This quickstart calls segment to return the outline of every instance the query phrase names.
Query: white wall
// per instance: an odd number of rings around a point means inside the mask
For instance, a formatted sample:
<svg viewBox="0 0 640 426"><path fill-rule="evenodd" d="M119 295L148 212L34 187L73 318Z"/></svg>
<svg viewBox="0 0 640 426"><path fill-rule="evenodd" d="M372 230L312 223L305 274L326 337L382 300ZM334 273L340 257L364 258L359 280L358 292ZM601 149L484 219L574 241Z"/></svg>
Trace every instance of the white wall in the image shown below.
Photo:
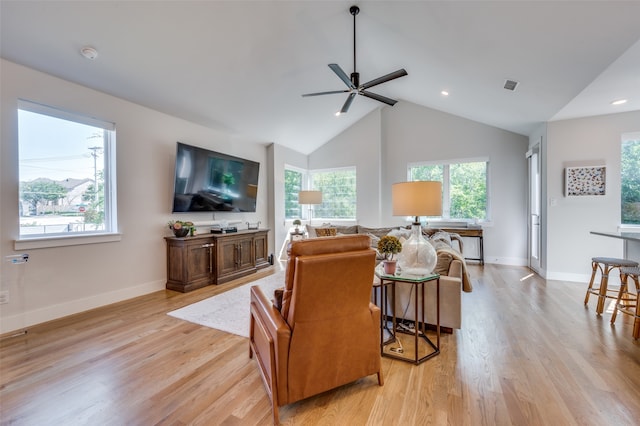
<svg viewBox="0 0 640 426"><path fill-rule="evenodd" d="M273 226L272 233L275 239L275 244L274 249L276 258L280 257L292 221L285 221L284 200L284 170L286 165L293 166L302 169L308 169L308 159L306 155L282 146L274 144L271 149L273 154L273 194L274 192L273 214L276 219Z"/></svg>
<svg viewBox="0 0 640 426"><path fill-rule="evenodd" d="M116 123L117 133L118 217L121 241L108 243L29 250L30 259L23 269L22 286L23 295L13 295L9 304L0 305L1 333L165 288L166 276L165 244L162 237L171 235L165 223L172 218L171 205L176 142L180 141L261 162L257 214L216 213L216 219L261 222L263 227L273 226L273 217L268 211L270 200L267 190L267 177L271 172L267 145L232 137L48 75L2 60L1 65L1 134L0 157L2 166L0 172L1 203L0 208L0 249L3 286L13 278L4 258L15 253L14 240L19 237L18 212L18 167L17 102L20 98L80 113ZM174 217L197 222L213 222L211 213L174 215ZM270 245L273 253L273 238L271 234Z"/></svg>
<svg viewBox="0 0 640 426"><path fill-rule="evenodd" d="M309 169L320 169L356 166L357 202L358 223L365 226L377 226L383 223L381 215L381 165L382 161L381 120L381 109L376 109L349 128L309 155Z"/></svg>
<svg viewBox="0 0 640 426"><path fill-rule="evenodd" d="M452 115L406 102L398 102L393 108L385 107L370 115L310 155L309 166L314 169L356 164L357 169L358 193L357 211L359 224L371 226L403 224L402 219L391 215L391 184L406 180L407 164L413 162L488 157L490 162L491 189L491 223L484 228L485 242L485 258L487 262L511 264L526 264L527 246L526 224L527 166L525 155L528 143L527 137L516 134Z"/></svg>
<svg viewBox="0 0 640 426"><path fill-rule="evenodd" d="M620 163L621 155L621 134L640 131L640 111L631 112L578 119L550 122L547 126L547 198L548 210L547 253L547 278L585 282L588 282L591 269L591 256L617 257L623 257L623 245L622 240L591 235L590 230L617 232L621 216ZM564 167L606 165L606 196L564 197ZM555 199L555 206L550 202Z"/></svg>

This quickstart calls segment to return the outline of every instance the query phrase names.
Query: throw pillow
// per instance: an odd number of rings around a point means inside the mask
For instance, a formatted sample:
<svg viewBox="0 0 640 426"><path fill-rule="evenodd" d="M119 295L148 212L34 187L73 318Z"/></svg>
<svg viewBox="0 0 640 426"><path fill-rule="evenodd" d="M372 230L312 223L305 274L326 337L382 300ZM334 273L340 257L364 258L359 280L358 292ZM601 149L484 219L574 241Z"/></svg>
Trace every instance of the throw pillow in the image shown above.
<svg viewBox="0 0 640 426"><path fill-rule="evenodd" d="M437 262L433 272L443 275L448 275L450 265L453 260L453 256L451 254L443 252L438 252L437 257Z"/></svg>
<svg viewBox="0 0 640 426"><path fill-rule="evenodd" d="M378 237L381 237L388 234L391 231L396 228L391 227L383 228L370 228L359 225L358 226L358 233L363 234L372 234Z"/></svg>
<svg viewBox="0 0 640 426"><path fill-rule="evenodd" d="M337 232L337 228L316 228L315 230L317 237L323 237L336 236Z"/></svg>
<svg viewBox="0 0 640 426"><path fill-rule="evenodd" d="M403 239L406 240L410 238L412 231L409 229L405 229L402 228L398 229L394 229L390 231L387 235L394 236L401 240Z"/></svg>
<svg viewBox="0 0 640 426"><path fill-rule="evenodd" d="M332 225L331 227L337 228L336 229L338 234L356 234L358 233L358 229L357 225L350 226L338 225Z"/></svg>
<svg viewBox="0 0 640 426"><path fill-rule="evenodd" d="M308 224L305 225L308 238L315 238L317 237L316 232L316 227L315 227Z"/></svg>
<svg viewBox="0 0 640 426"><path fill-rule="evenodd" d="M284 288L279 288L274 291L274 296L273 303L277 310L280 311L282 310L282 304L283 298Z"/></svg>
<svg viewBox="0 0 640 426"><path fill-rule="evenodd" d="M381 238L371 233L367 233L371 241L370 242L370 247L376 251L376 260L384 260L386 259L385 255L380 253L377 248L378 243L380 239Z"/></svg>

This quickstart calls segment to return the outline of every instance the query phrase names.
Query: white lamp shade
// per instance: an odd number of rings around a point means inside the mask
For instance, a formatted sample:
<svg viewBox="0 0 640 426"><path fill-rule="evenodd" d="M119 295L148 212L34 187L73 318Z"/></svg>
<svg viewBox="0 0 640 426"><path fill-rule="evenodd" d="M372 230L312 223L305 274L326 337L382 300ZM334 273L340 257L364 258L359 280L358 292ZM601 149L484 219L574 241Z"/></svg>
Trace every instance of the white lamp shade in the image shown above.
<svg viewBox="0 0 640 426"><path fill-rule="evenodd" d="M415 181L413 182L405 182L393 184L392 189L392 194L393 216L442 216L442 183L435 181Z"/></svg>
<svg viewBox="0 0 640 426"><path fill-rule="evenodd" d="M315 204L322 204L322 191L300 191L298 201L299 204L306 204L310 205Z"/></svg>

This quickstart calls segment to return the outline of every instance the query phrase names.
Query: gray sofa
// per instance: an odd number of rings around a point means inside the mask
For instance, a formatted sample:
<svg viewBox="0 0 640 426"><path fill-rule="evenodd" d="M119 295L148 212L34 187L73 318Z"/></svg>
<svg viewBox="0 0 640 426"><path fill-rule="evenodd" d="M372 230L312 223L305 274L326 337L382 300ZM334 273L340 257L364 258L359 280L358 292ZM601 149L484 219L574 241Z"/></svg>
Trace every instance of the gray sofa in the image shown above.
<svg viewBox="0 0 640 426"><path fill-rule="evenodd" d="M423 235L435 246L438 257L438 261L434 271L440 274L440 325L447 331L461 328L461 293L473 291L466 268L466 264L462 255L463 245L462 240L458 235L430 228L422 228ZM316 226L306 226L308 238L323 237L346 234L366 234L370 236L372 248L376 248L378 239L390 233L395 236L409 230L405 227L384 227L372 228L359 225L345 226L325 224ZM397 316L411 321L415 319L412 284L398 283L396 289L396 305L395 310ZM426 285L425 292L426 323L435 325L436 319L436 289L434 285Z"/></svg>

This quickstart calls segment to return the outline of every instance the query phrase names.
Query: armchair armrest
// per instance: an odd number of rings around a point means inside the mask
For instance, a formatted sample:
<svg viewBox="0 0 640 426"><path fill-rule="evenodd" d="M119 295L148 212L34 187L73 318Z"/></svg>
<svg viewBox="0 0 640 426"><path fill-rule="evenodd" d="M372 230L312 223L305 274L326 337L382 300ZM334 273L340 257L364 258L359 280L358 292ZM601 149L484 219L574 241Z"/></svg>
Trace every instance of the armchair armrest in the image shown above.
<svg viewBox="0 0 640 426"><path fill-rule="evenodd" d="M260 287L256 286L251 286L251 305L255 307L264 319L267 326L273 336L277 335L281 332L290 335L290 329L280 312L274 305L270 299L266 296Z"/></svg>
<svg viewBox="0 0 640 426"><path fill-rule="evenodd" d="M287 386L288 380L286 368L277 368L278 365L287 365L287 361L291 337L291 329L282 316L280 312L258 286L251 286L251 301L250 310L251 320L249 357L256 355L261 374L275 407L287 403Z"/></svg>

